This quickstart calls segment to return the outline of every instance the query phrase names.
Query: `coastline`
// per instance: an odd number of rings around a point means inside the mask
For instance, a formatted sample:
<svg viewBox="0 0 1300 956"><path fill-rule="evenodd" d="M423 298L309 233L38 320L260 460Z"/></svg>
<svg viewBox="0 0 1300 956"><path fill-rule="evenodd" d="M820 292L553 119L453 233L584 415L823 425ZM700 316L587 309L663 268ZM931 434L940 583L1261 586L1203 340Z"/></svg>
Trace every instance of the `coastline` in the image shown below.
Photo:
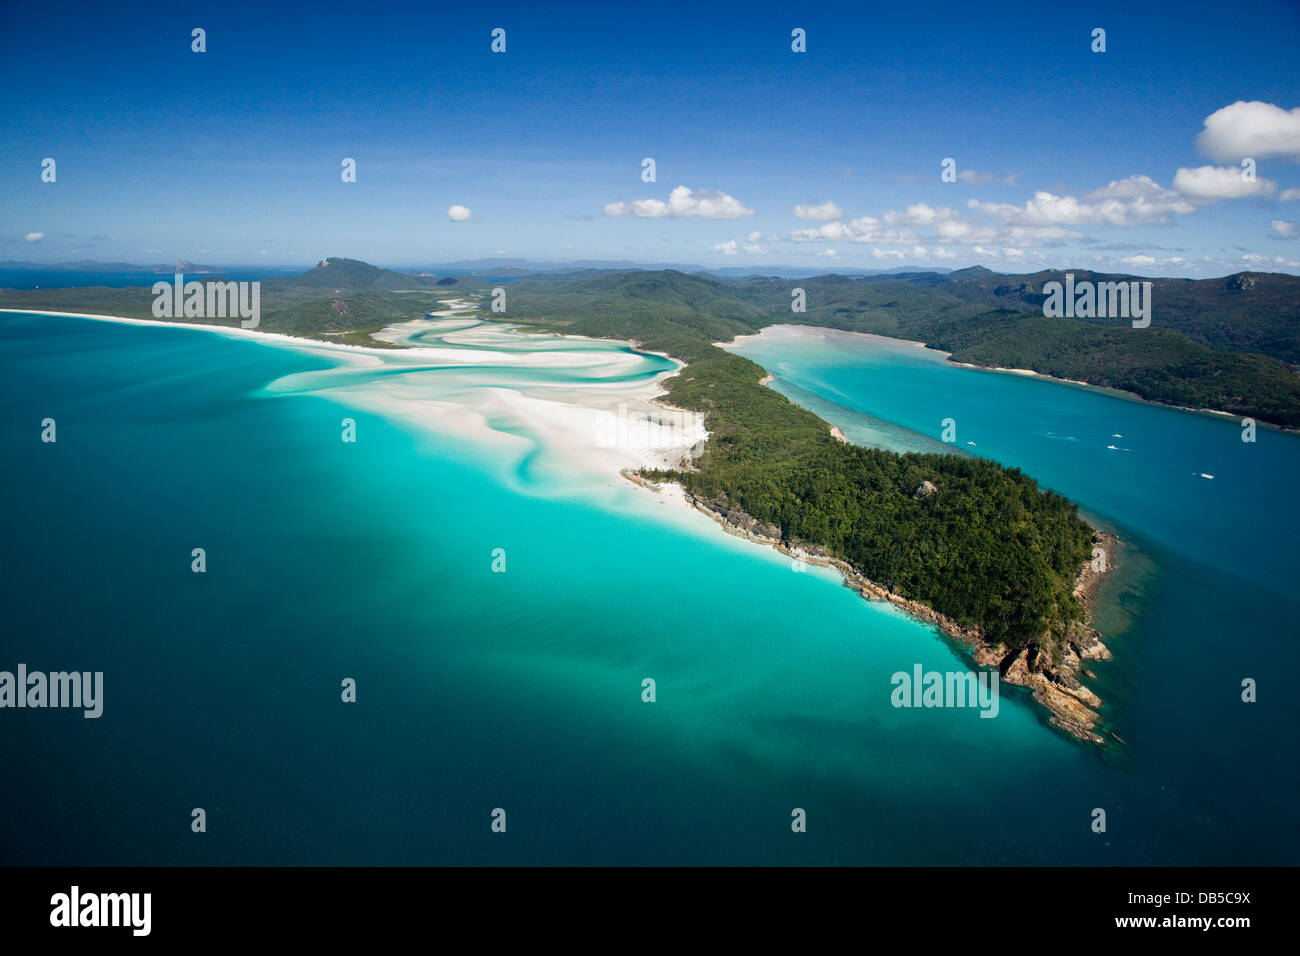
<svg viewBox="0 0 1300 956"><path fill-rule="evenodd" d="M954 361L951 353L929 345L922 341L820 326L781 323L765 327L760 333L740 335L726 342L715 342L718 347L727 348L758 337L768 330L778 329L822 335L859 337L918 347L942 356L951 366L991 373L1017 375L1093 391L1123 400L1210 417L1239 421L1241 416L1224 410L1175 405L1148 399L1131 391L1077 380L1062 378L1030 369L998 367ZM1258 419L1257 427L1292 433L1300 431Z"/></svg>
<svg viewBox="0 0 1300 956"><path fill-rule="evenodd" d="M1098 585L1116 567L1112 559L1095 568L1091 558L1080 567L1072 589L1084 612L1084 621L1072 625L1061 641L1064 651L1057 660L1048 650L1032 645L1014 651L1001 644L988 644L977 629L964 626L926 604L903 596L866 577L851 565L816 548L813 554L782 538L779 528L764 526L747 514L685 494L686 501L715 520L725 531L771 547L783 553L838 570L845 584L870 601L889 601L915 619L932 625L967 653L979 667L998 667L1003 682L1026 688L1050 715L1049 722L1079 740L1098 745L1108 742L1097 730L1102 721L1100 711L1104 701L1080 682L1080 676L1093 677L1084 663L1113 658L1094 626ZM928 347L924 342L815 326L787 325L769 326L761 332L714 344L723 348L756 338L770 330L796 337L864 337L888 343L925 349L940 354L952 365L1040 378L1122 396L1130 400L1147 401L1133 394L1059 379L1028 370L992 369L952 362L950 353ZM1093 547L1100 546L1113 557L1118 539L1114 532L1093 526ZM776 378L769 372L759 383L766 386ZM832 433L839 441L844 439L833 426ZM1115 733L1109 732L1116 741L1123 742Z"/></svg>
<svg viewBox="0 0 1300 956"><path fill-rule="evenodd" d="M1107 741L1097 730L1103 701L1078 680L1086 662L1113 658L1093 626L1093 601L1101 579L1115 569L1112 561L1102 571L1094 568L1091 559L1081 567L1073 588L1084 609L1086 621L1073 627L1065 642L1066 652L1058 662L1045 650L1031 646L1013 652L1003 644L989 645L977 629L965 626L922 602L911 599L870 579L847 562L816 546L807 547L784 538L778 528L764 524L738 509L728 509L724 504L699 498L673 482L654 483L634 473L624 472L625 479L662 496L669 488L689 506L711 518L725 532L815 566L832 568L839 573L845 586L872 602L889 602L915 620L933 626L982 668L998 668L1002 682L1026 688L1050 716L1048 722L1080 741L1102 746ZM1113 554L1114 532L1094 530L1094 544L1109 544L1108 552Z"/></svg>

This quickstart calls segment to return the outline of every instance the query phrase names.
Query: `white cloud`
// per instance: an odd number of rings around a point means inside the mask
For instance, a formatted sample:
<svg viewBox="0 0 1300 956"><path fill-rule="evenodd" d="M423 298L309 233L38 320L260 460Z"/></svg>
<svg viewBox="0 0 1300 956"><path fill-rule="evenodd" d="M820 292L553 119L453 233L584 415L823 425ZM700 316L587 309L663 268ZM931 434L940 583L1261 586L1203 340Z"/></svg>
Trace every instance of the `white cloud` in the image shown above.
<svg viewBox="0 0 1300 956"><path fill-rule="evenodd" d="M612 202L605 205L603 213L607 216L633 215L643 218L691 218L730 219L753 215L755 211L745 207L740 201L725 193L706 190L693 191L684 185L673 189L667 202L654 199L635 200L629 203L621 202Z"/></svg>
<svg viewBox="0 0 1300 956"><path fill-rule="evenodd" d="M1173 188L1196 202L1206 203L1226 199L1270 195L1276 191L1277 185L1274 181L1260 177L1249 181L1243 179L1244 170L1238 167L1219 167L1207 165L1195 168L1179 168L1173 180Z"/></svg>
<svg viewBox="0 0 1300 956"><path fill-rule="evenodd" d="M1279 199L1281 201L1291 201L1300 200L1300 187L1293 187L1285 190L1280 194Z"/></svg>
<svg viewBox="0 0 1300 956"><path fill-rule="evenodd" d="M1034 226L1056 226L1092 224L1126 226L1144 223L1168 223L1172 213L1188 214L1195 211L1195 205L1176 191L1162 187L1148 176L1136 175L1109 183L1106 187L1093 191L1084 199L1039 190L1024 206L983 202L973 199L968 202L968 207L1013 225Z"/></svg>
<svg viewBox="0 0 1300 956"><path fill-rule="evenodd" d="M959 244L1012 242L1022 245L1058 245L1067 240L1084 238L1082 233L1059 226L982 226L966 221L953 221L939 222L935 228L937 238L943 241Z"/></svg>
<svg viewBox="0 0 1300 956"><path fill-rule="evenodd" d="M810 200L810 203L793 206L793 212L799 219L807 221L827 221L841 218L844 214L842 209L830 200L820 204Z"/></svg>
<svg viewBox="0 0 1300 956"><path fill-rule="evenodd" d="M1083 234L1059 225L979 224L963 218L962 212L948 207L933 207L923 202L906 207L905 211L887 210L880 219L869 216L860 217L848 223L838 222L791 231L789 238L796 242L819 241L848 241L858 243L916 243L920 238L913 227L934 230L932 238L941 242L962 245L1011 242L1017 245L1059 245L1066 241L1084 238ZM985 203L972 200L968 204L976 211L1010 219L1051 218L1032 208L1029 213L1014 205Z"/></svg>
<svg viewBox="0 0 1300 956"><path fill-rule="evenodd" d="M967 169L958 172L957 178L963 182L973 185L978 185L995 182L1010 185L1014 185L1018 177L1014 175L999 176L994 174L979 172Z"/></svg>
<svg viewBox="0 0 1300 956"><path fill-rule="evenodd" d="M1276 238L1290 239L1300 237L1300 223L1284 220L1271 220L1271 227Z"/></svg>
<svg viewBox="0 0 1300 956"><path fill-rule="evenodd" d="M1236 163L1247 157L1256 158L1280 157L1300 163L1300 107L1288 111L1278 106L1260 101L1238 101L1215 112L1205 119L1203 131L1198 135L1197 145L1201 152L1219 161Z"/></svg>
<svg viewBox="0 0 1300 956"><path fill-rule="evenodd" d="M833 248L829 248L817 253L817 255L823 257L834 258L838 256L838 252Z"/></svg>
<svg viewBox="0 0 1300 956"><path fill-rule="evenodd" d="M1123 264L1134 266L1146 266L1156 264L1156 259L1147 255L1133 255L1135 256L1124 257L1120 260Z"/></svg>
<svg viewBox="0 0 1300 956"><path fill-rule="evenodd" d="M841 222L831 222L819 227L810 227L790 232L790 238L796 242L821 240L863 242L910 242L915 237L909 232L902 232L884 228L879 220L873 217L866 216L854 220L847 225Z"/></svg>
<svg viewBox="0 0 1300 956"><path fill-rule="evenodd" d="M448 219L452 221L457 222L468 220L471 216L471 210L462 205L456 204L449 207L446 212Z"/></svg>
<svg viewBox="0 0 1300 956"><path fill-rule="evenodd" d="M901 213L893 210L886 211L883 215L883 221L889 226L928 226L940 222L948 221L959 217L959 213L951 208L945 207L934 208L924 203L919 203L907 207L905 211Z"/></svg>
<svg viewBox="0 0 1300 956"><path fill-rule="evenodd" d="M29 232L24 236L24 241L34 243L42 241L46 235L42 232Z"/></svg>
<svg viewBox="0 0 1300 956"><path fill-rule="evenodd" d="M746 254L755 255L768 255L770 250L751 241L741 245L737 240L728 240L710 246L710 251L726 255L736 255L743 250ZM760 235L756 232L749 235L752 240Z"/></svg>
<svg viewBox="0 0 1300 956"><path fill-rule="evenodd" d="M910 248L872 248L872 256L877 259L886 259L903 260L909 258L923 258L927 256L927 248L917 245Z"/></svg>

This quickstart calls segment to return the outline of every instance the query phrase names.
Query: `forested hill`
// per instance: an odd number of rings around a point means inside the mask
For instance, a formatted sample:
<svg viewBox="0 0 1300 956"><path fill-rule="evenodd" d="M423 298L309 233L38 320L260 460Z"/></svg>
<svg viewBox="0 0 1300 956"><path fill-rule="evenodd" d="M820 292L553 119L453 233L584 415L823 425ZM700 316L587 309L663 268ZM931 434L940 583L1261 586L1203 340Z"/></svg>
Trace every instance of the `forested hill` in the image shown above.
<svg viewBox="0 0 1300 956"><path fill-rule="evenodd" d="M1150 278L1072 270L1075 280L1092 282L1141 281L1152 283L1152 327L1174 331L1210 348L1221 351L1252 352L1271 356L1300 366L1300 277L1286 274L1244 272L1213 279ZM1045 271L1021 275L1000 275L978 267L947 274L907 277L915 284L923 284L977 305L1042 313L1044 283L1063 280L1064 272ZM1124 320L1097 318L1084 320L1103 325L1125 324Z"/></svg>
<svg viewBox="0 0 1300 956"><path fill-rule="evenodd" d="M1065 274L1048 272L1019 276L997 275L979 267L946 274L912 273L897 276L728 279L669 271L610 273L580 278L536 277L511 284L511 296L532 295L531 312L560 320L592 310L619 315L638 309L648 323L679 316L718 328L720 339L776 323L808 324L915 340L954 354L952 360L989 367L1024 368L1066 379L1125 390L1150 400L1183 407L1220 410L1288 427L1300 427L1300 278L1276 274L1244 273L1219 279L1179 280L1074 272L1076 281L1151 281L1152 318L1148 328L1133 328L1129 318L1045 318L1043 283L1063 280ZM791 293L796 287L805 290L806 312L791 312Z"/></svg>

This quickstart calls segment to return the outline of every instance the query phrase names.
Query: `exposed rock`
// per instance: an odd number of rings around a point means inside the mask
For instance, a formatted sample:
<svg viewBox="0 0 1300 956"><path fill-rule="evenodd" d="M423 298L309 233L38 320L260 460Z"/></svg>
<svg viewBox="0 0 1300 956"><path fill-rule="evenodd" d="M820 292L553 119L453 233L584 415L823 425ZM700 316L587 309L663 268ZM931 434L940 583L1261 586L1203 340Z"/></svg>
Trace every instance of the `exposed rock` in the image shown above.
<svg viewBox="0 0 1300 956"><path fill-rule="evenodd" d="M686 496L689 503L713 517L721 523L725 529L740 536L766 544L780 543L782 539L781 528L762 522L738 508L732 507L725 493L713 499L704 499L691 495L687 491Z"/></svg>
<svg viewBox="0 0 1300 956"><path fill-rule="evenodd" d="M1004 669L1002 676L1004 681L1021 686L1027 685L1029 681L1030 670L1028 662L1029 649L1023 649L1012 660L1011 664Z"/></svg>
<svg viewBox="0 0 1300 956"><path fill-rule="evenodd" d="M916 488L911 496L915 499L922 500L929 497L937 492L936 486L927 480L923 480Z"/></svg>
<svg viewBox="0 0 1300 956"><path fill-rule="evenodd" d="M1112 655L1108 648L1103 644L1095 630L1088 630L1085 635L1090 639L1090 643L1078 647L1078 656L1084 660L1112 660Z"/></svg>
<svg viewBox="0 0 1300 956"><path fill-rule="evenodd" d="M620 470L620 474L628 480L640 486L657 493L661 491L661 486L649 481L632 469L625 468Z"/></svg>

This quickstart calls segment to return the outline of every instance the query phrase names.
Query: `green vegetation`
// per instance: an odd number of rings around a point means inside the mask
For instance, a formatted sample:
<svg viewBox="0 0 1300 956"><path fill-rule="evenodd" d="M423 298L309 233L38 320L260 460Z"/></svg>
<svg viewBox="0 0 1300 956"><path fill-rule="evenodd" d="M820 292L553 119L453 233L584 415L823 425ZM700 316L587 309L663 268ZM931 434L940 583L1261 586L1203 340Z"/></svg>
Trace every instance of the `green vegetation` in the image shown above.
<svg viewBox="0 0 1300 956"><path fill-rule="evenodd" d="M844 444L831 437L828 423L760 384L764 369L710 343L755 331L774 317L760 308L704 292L713 314L694 309L692 295L700 278L671 273L602 277L565 283L556 292L547 280L519 282L510 289L510 317L584 335L635 339L645 348L671 354L689 366L667 382L669 403L706 414L711 437L694 471L650 472L646 477L679 481L694 495L776 526L788 543L824 549L853 565L870 579L931 606L964 625L980 628L987 639L1018 648L1034 642L1055 648L1082 614L1071 588L1080 566L1090 555L1092 532L1068 500L1043 490L1018 470L959 455L901 455ZM927 498L913 495L923 480L939 489Z"/></svg>

